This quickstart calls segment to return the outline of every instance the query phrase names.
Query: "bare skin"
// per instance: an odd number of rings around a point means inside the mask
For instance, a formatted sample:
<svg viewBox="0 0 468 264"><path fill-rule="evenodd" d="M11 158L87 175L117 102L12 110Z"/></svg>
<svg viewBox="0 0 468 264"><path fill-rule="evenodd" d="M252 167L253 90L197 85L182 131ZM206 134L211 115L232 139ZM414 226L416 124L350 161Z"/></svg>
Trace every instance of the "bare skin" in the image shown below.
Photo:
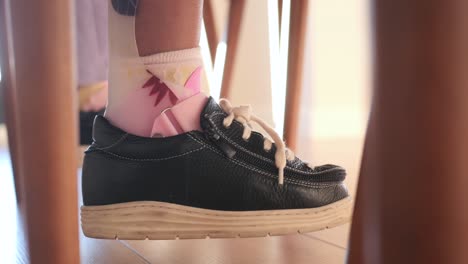
<svg viewBox="0 0 468 264"><path fill-rule="evenodd" d="M135 30L136 40L140 56L146 56L158 53L197 47L199 45L202 15L203 0L140 0L139 3L135 20Z"/></svg>

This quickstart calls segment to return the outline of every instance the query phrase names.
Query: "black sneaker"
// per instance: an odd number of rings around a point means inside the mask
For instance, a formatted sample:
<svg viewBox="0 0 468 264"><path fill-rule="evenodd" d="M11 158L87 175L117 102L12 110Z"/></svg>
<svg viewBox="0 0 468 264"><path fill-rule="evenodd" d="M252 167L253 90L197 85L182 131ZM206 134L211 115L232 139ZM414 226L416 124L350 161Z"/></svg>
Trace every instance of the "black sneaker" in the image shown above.
<svg viewBox="0 0 468 264"><path fill-rule="evenodd" d="M86 152L83 169L82 185L84 205L81 209L82 228L86 236L95 238L122 239L162 239L247 237L290 234L300 232L309 232L337 226L348 222L351 214L351 200L343 183L346 174L343 168L333 165L326 165L312 168L292 154L273 130L252 114L249 107L231 107L227 101L222 101L221 107L211 97L201 115L202 132L194 131L167 138L145 138L129 134L113 126L102 116L96 116L94 127L94 142ZM275 145L259 133L250 131L251 120L261 124L274 139Z"/></svg>

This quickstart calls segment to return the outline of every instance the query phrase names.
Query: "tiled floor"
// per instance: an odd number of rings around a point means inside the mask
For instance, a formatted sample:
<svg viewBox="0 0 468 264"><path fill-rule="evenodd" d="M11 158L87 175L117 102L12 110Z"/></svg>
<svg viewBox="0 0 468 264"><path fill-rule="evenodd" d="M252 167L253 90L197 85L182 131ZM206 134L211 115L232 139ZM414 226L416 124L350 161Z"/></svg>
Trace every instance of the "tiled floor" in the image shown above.
<svg viewBox="0 0 468 264"><path fill-rule="evenodd" d="M275 237L240 239L177 240L173 241L126 241L98 240L86 238L81 233L81 262L88 264L153 263L163 264L170 263L198 264L231 263L251 264L268 263L282 263L295 264L302 263L327 264L344 263L346 252L349 224L332 229L308 234L300 234L282 237ZM0 151L0 254L0 263L4 264L15 263L28 263L27 249L23 233L21 213L16 204L10 163L7 150L3 147ZM347 180L350 191L354 194L356 187L356 181L363 141L355 139L331 139L311 142L313 148L308 152L302 154L315 164L332 162L345 166L348 170L349 175Z"/></svg>

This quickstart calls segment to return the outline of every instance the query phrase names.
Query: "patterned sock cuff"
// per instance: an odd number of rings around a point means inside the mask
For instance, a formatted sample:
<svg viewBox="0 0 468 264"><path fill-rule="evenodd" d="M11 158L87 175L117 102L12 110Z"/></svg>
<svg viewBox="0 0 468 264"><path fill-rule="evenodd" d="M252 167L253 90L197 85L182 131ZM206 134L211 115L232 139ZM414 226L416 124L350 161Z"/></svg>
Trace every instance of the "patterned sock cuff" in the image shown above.
<svg viewBox="0 0 468 264"><path fill-rule="evenodd" d="M140 58L143 64L148 65L155 64L176 63L192 61L201 61L202 59L201 54L200 47L196 47L194 48L174 51L159 53L153 55L141 57Z"/></svg>

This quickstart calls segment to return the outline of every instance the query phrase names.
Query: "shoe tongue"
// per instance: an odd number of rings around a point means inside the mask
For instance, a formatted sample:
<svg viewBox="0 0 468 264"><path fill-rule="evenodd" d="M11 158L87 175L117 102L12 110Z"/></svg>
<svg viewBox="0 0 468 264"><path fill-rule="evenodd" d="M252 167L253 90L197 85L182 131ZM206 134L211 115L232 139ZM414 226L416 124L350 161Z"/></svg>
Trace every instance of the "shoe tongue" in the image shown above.
<svg viewBox="0 0 468 264"><path fill-rule="evenodd" d="M224 113L224 112L217 102L215 100L213 97L209 97L207 102L204 108L201 113L200 119L201 123L201 127L204 131L205 130L210 128L209 125L208 117L212 115L214 113Z"/></svg>
<svg viewBox="0 0 468 264"><path fill-rule="evenodd" d="M217 102L216 102L214 98L210 96L204 108L201 113L202 118L203 117L206 115L210 115L215 112L219 112L224 113L224 112Z"/></svg>

